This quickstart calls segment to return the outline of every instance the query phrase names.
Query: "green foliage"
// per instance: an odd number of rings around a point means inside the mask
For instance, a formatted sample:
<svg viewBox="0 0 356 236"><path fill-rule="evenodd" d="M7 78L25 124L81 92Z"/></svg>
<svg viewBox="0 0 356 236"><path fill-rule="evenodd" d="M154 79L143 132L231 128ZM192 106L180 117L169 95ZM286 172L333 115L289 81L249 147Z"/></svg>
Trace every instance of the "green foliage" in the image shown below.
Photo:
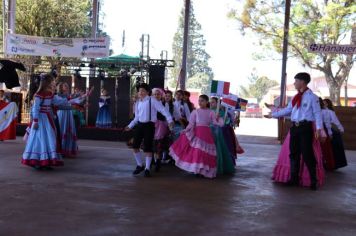
<svg viewBox="0 0 356 236"><path fill-rule="evenodd" d="M210 55L205 51L206 41L203 34L201 32L202 28L199 22L195 18L193 6L191 6L190 21L189 39L188 43L187 64L187 88L205 88L210 85L211 80L213 77L213 73L211 69L208 64L208 60L210 59ZM184 8L180 14L178 29L174 36L172 47L173 53L173 58L176 63L176 67L171 70L172 80L170 81L170 85L175 88L177 81L181 66L183 43L184 21ZM199 78L203 79L200 83Z"/></svg>
<svg viewBox="0 0 356 236"><path fill-rule="evenodd" d="M89 15L91 8L91 1L87 0L84 1L80 0L17 0L16 25L16 32L20 34L53 37L86 37L90 36L90 31L91 25Z"/></svg>
<svg viewBox="0 0 356 236"><path fill-rule="evenodd" d="M198 73L193 76L194 77L189 78L187 82L187 86L186 86L188 90L191 89L197 89L197 88L201 89L201 93L204 94L209 94L210 92L211 82L211 78L209 78L209 75L205 73Z"/></svg>
<svg viewBox="0 0 356 236"><path fill-rule="evenodd" d="M328 83L331 97L334 102L340 104L340 88L347 77L353 65L354 60L352 55L318 54L309 53L308 48L311 43L332 44L347 44L351 42L346 38L356 20L356 2L353 0L328 0L324 1L312 0L301 0L297 1L292 1L290 22L289 39L289 55L299 59L301 63L309 67L323 72ZM232 8L228 15L229 17L238 21L241 27L243 33L253 33L259 36L260 43L268 49L271 49L278 53L282 52L284 12L284 1L245 0L245 4L242 12Z"/></svg>
<svg viewBox="0 0 356 236"><path fill-rule="evenodd" d="M71 38L78 37L91 37L91 21L90 17L91 7L91 0L17 0L16 11L16 33L20 34L29 35L49 37L56 37ZM106 36L106 33L99 29L97 33L101 36ZM1 16L1 24L0 28L2 31L2 13ZM2 42L2 32L0 37ZM2 5L1 8L1 14L2 12Z"/></svg>
<svg viewBox="0 0 356 236"><path fill-rule="evenodd" d="M240 86L240 90L239 95L242 97L246 97L257 98L257 99L259 103L262 99L265 94L266 95L270 88L271 88L279 84L279 83L275 81L268 78L269 77L263 76L259 77L254 71L250 76L249 79L249 83L248 87L242 86Z"/></svg>

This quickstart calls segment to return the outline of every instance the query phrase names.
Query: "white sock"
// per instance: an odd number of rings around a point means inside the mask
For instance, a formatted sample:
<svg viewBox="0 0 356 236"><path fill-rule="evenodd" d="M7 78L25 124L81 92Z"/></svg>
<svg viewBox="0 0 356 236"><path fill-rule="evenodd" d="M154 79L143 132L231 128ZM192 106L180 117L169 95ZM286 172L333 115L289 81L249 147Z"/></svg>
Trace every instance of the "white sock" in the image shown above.
<svg viewBox="0 0 356 236"><path fill-rule="evenodd" d="M137 165L141 167L143 166L143 161L141 156L141 152L136 152L138 153L134 153L134 155Z"/></svg>
<svg viewBox="0 0 356 236"><path fill-rule="evenodd" d="M152 161L152 157L151 156L147 156L146 159L146 168L144 169L149 170L150 170L150 166Z"/></svg>

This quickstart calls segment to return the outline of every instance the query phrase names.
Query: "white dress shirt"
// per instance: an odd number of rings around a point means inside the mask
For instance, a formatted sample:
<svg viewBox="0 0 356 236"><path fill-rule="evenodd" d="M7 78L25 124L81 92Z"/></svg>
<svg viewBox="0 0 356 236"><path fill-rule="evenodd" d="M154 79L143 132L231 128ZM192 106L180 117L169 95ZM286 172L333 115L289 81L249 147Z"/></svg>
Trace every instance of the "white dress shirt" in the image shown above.
<svg viewBox="0 0 356 236"><path fill-rule="evenodd" d="M292 105L292 101L290 101L287 107L275 112L272 112L272 117L275 118L287 116L291 113L291 121L293 122L310 121L315 121L316 127L318 130L323 128L322 116L321 115L321 110L319 102L319 98L309 89L302 95L301 105L298 109L297 104L293 107Z"/></svg>
<svg viewBox="0 0 356 236"><path fill-rule="evenodd" d="M170 123L172 122L172 118L170 114L163 105L162 102L152 97L148 96L145 97L145 98L141 100L141 99L136 102L135 111L135 117L128 126L128 127L132 129L137 123L157 122L157 112L159 112L164 116L165 116L169 124ZM151 113L150 115L150 110L151 108ZM151 107L150 108L150 103L151 103Z"/></svg>
<svg viewBox="0 0 356 236"><path fill-rule="evenodd" d="M336 125L338 128L340 132L344 132L344 129L337 117L334 111L327 109L322 109L322 114L323 122L326 128L329 135L330 136L332 136L332 124Z"/></svg>
<svg viewBox="0 0 356 236"><path fill-rule="evenodd" d="M188 120L190 119L190 111L187 103L183 102L183 104L182 105L182 101L174 101L174 114L173 114L175 121L178 121L184 117Z"/></svg>

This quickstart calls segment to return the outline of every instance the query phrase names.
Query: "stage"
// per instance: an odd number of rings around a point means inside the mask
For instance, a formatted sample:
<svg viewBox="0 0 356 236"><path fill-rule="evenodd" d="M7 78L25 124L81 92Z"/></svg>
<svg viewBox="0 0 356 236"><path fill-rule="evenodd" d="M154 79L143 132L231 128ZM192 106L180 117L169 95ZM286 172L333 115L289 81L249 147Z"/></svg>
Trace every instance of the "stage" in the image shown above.
<svg viewBox="0 0 356 236"><path fill-rule="evenodd" d="M124 132L124 127L120 128L107 128L86 127L82 127L78 129L78 134L77 132L78 139L100 140L103 141L127 141L131 134L130 132ZM17 128L16 132L17 136L24 136L25 132L26 129L28 124L17 124Z"/></svg>

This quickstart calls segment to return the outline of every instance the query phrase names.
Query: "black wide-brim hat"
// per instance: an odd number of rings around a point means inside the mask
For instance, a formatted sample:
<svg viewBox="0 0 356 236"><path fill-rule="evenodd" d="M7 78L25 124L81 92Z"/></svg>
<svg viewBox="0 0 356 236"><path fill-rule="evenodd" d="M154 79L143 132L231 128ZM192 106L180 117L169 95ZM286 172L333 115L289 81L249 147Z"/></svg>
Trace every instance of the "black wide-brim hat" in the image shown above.
<svg viewBox="0 0 356 236"><path fill-rule="evenodd" d="M301 73L296 74L294 78L296 79L305 81L307 85L311 80L311 78L309 74L305 72L301 72Z"/></svg>

